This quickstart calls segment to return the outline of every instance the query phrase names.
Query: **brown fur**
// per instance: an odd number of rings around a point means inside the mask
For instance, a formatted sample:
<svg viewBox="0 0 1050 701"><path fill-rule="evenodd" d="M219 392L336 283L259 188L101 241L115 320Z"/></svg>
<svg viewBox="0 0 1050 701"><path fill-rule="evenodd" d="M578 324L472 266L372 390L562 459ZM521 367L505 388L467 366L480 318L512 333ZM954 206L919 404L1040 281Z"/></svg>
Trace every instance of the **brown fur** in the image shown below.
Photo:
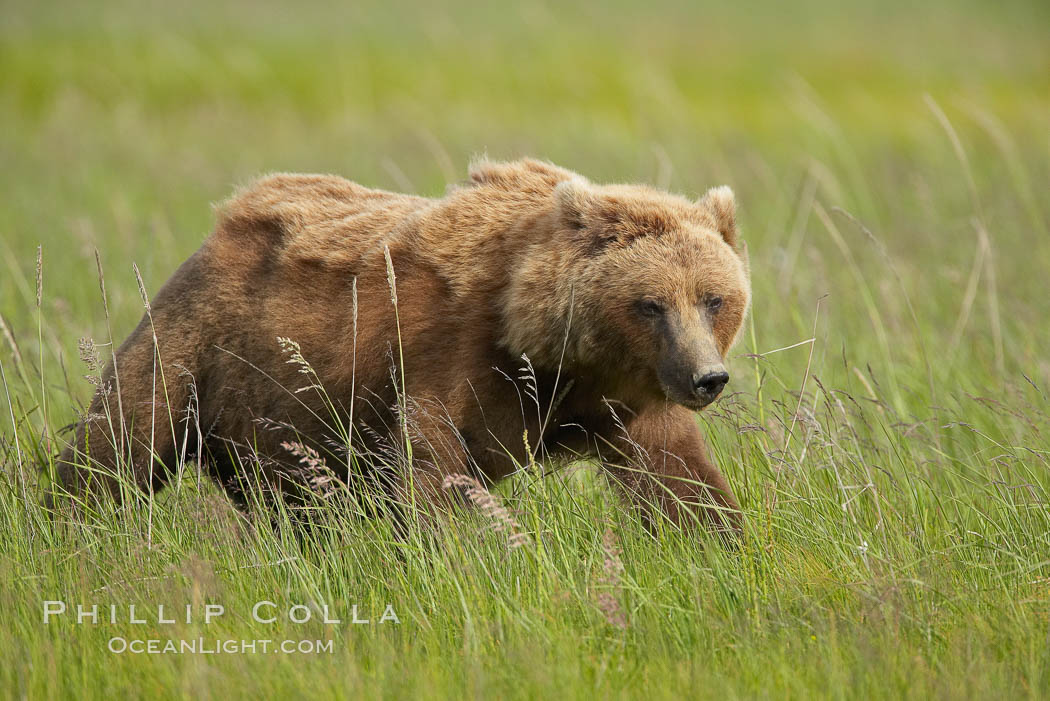
<svg viewBox="0 0 1050 701"><path fill-rule="evenodd" d="M523 435L545 459L595 456L641 505L658 504L673 520L685 524L694 505L718 528L738 527L738 508L725 479L709 459L692 410L700 406L678 378L721 362L741 327L750 296L748 272L739 252L731 191L719 187L697 202L641 186L598 186L548 163L525 161L474 164L468 181L437 200L373 190L333 176L277 174L258 181L222 206L216 231L156 294L151 312L120 348L106 375L112 391L96 395L87 419L59 461L60 482L69 492L83 492L89 483L117 492L114 479L83 467L86 461L109 470L128 462L141 488L162 487L179 455L200 454L210 473L241 503L244 460L257 450L269 485L290 493L295 459L279 444L297 437L332 455L333 421L316 390L294 391L311 382L277 345L277 336L297 340L343 422L355 425L355 449L367 457L399 443L398 389L405 383L413 443L413 483L424 497L438 497L443 476L465 471L494 482L529 460ZM535 370L539 412L518 379L524 353ZM667 309L658 320L638 314L639 295L652 295ZM396 273L397 310L392 304L385 249ZM723 300L717 311L704 306L715 294ZM165 372L161 379L155 371L157 356Z"/></svg>

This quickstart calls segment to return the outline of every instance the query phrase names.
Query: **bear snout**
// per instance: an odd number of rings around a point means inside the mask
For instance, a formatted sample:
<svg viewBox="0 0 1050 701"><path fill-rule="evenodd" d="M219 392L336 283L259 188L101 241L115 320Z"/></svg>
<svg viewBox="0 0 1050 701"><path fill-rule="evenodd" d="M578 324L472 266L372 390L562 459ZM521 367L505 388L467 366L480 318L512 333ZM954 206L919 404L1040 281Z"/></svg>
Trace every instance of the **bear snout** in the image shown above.
<svg viewBox="0 0 1050 701"><path fill-rule="evenodd" d="M715 368L706 368L691 375L691 382L694 394L703 407L709 404L718 397L729 380L729 375L724 367L719 366Z"/></svg>

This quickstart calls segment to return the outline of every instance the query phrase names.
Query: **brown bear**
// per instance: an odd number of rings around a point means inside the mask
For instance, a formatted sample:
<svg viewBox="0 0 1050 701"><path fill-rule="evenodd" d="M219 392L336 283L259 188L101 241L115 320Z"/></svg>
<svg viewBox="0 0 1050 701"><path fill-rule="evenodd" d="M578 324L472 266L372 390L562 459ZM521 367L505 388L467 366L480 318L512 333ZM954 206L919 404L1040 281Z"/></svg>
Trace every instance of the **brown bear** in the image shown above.
<svg viewBox="0 0 1050 701"><path fill-rule="evenodd" d="M335 176L280 174L262 178L221 206L216 230L159 291L138 327L117 351L74 442L58 459L58 485L76 495L119 494L117 475L124 469L143 490L162 488L176 462L193 456L242 505L252 484L288 498L303 481L288 443L311 446L343 480L370 479L391 497L411 494L423 504L440 504L444 477L461 472L491 483L535 462L595 458L651 518L657 508L681 525L703 520L716 531L738 531L740 512L725 479L708 457L694 413L717 398L729 378L723 362L750 305L749 273L736 226L733 193L721 186L695 201L639 185L597 185L547 162L476 162L467 181L436 200L370 189Z"/></svg>

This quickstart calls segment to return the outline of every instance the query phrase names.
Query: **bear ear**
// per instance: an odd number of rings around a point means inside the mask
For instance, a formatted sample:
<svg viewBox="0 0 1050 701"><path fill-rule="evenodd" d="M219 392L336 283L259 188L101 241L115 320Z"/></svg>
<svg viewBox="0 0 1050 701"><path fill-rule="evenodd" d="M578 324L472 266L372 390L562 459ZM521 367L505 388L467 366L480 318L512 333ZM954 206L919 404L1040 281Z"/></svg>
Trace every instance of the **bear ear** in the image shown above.
<svg viewBox="0 0 1050 701"><path fill-rule="evenodd" d="M724 185L712 188L698 201L699 205L705 208L714 217L717 229L727 244L736 249L738 245L738 231L736 223L736 206L734 193L729 187Z"/></svg>
<svg viewBox="0 0 1050 701"><path fill-rule="evenodd" d="M560 182L554 189L554 197L560 220L568 228L574 230L583 229L594 202L594 196L591 190L590 183L580 176Z"/></svg>

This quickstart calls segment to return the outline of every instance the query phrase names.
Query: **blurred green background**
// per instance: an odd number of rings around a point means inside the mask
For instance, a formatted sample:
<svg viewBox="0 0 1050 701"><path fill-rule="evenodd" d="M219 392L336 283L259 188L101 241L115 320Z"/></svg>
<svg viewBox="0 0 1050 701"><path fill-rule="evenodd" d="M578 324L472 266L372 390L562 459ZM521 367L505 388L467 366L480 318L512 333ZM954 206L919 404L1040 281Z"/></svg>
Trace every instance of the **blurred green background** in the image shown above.
<svg viewBox="0 0 1050 701"><path fill-rule="evenodd" d="M679 2L361 3L194 1L0 2L0 452L0 690L19 697L197 697L254 695L551 697L849 697L1036 698L1050 693L1050 410L1050 6L1047 2L762 0L724 5ZM58 523L41 509L32 453L45 457L91 391L77 354L78 338L121 341L143 313L132 263L152 294L211 230L213 204L259 174L274 171L330 171L376 187L439 195L479 155L546 158L598 181L646 182L693 196L722 183L736 191L755 284L752 320L730 357L731 391L699 420L746 513L747 537L737 553L669 532L654 541L596 479L515 477L499 491L537 540L536 556L515 553L484 527L454 531L442 547L417 553L358 523L342 524L329 541L305 542L238 525L219 495L189 485L87 525ZM254 627L235 620L204 632L232 637L335 637L336 654L306 657L116 658L105 650L107 635L171 634L162 626L42 627L39 606L46 598L144 604L197 601L204 595L245 611L256 600L394 603L407 621L400 628ZM624 548L621 580L594 583L611 557L602 544L607 526ZM603 618L596 591L623 602L626 629ZM96 249L104 269L110 323L99 290Z"/></svg>

